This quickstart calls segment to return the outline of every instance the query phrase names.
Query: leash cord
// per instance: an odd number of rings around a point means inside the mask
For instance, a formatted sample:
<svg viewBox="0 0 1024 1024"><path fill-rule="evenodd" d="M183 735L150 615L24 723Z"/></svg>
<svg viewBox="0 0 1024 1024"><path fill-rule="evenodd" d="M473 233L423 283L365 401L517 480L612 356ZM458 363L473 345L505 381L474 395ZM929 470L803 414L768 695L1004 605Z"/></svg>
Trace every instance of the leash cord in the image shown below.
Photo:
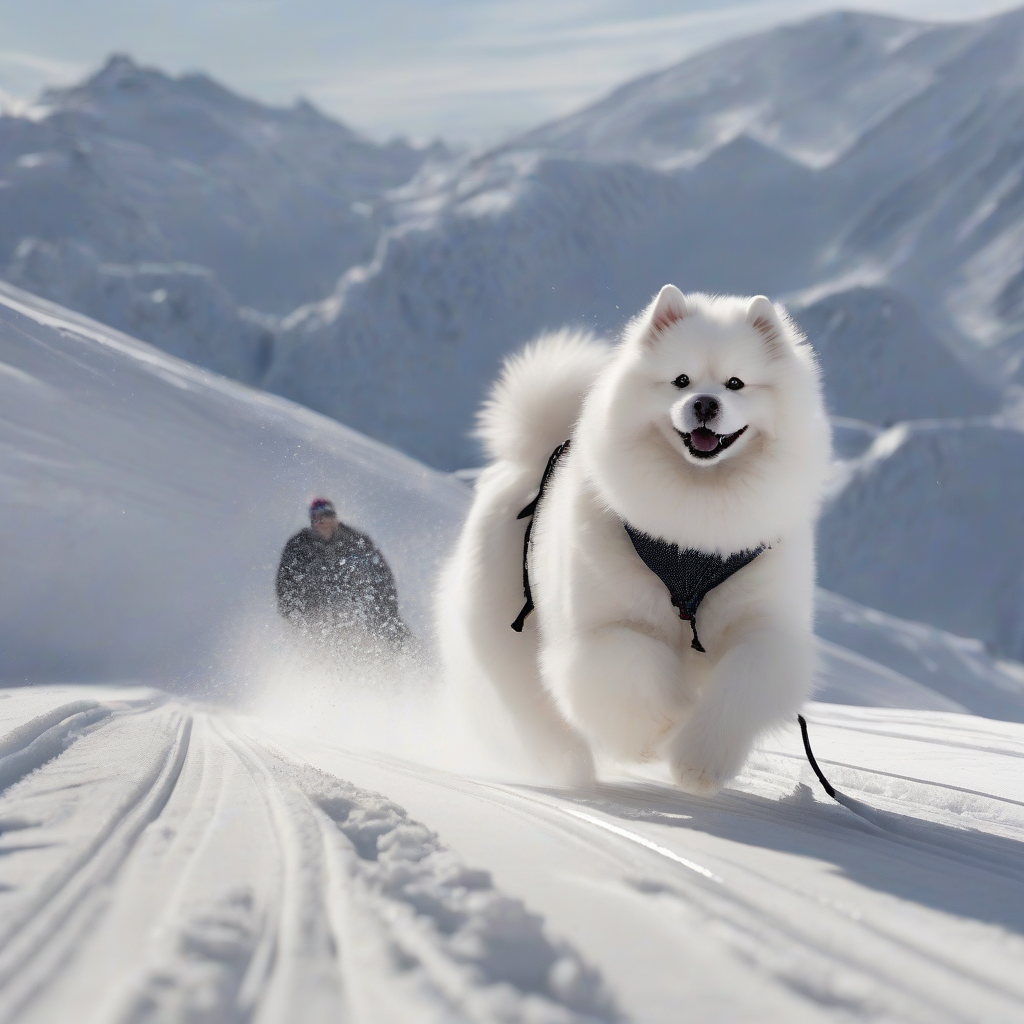
<svg viewBox="0 0 1024 1024"><path fill-rule="evenodd" d="M814 772L825 791L833 799L839 800L835 790L821 770L815 758L810 744L806 720L802 714L798 714L797 718L800 727L804 749L808 760Z"/></svg>

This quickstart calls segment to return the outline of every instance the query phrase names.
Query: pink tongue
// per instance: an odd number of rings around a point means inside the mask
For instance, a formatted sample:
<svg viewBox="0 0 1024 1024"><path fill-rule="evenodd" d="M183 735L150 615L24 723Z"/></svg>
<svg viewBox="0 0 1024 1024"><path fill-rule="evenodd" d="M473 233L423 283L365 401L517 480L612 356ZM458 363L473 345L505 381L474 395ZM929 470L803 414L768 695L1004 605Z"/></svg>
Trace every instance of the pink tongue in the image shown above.
<svg viewBox="0 0 1024 1024"><path fill-rule="evenodd" d="M693 448L703 452L708 452L713 450L718 446L719 442L718 436L711 430L702 427L692 431L690 437L690 441Z"/></svg>

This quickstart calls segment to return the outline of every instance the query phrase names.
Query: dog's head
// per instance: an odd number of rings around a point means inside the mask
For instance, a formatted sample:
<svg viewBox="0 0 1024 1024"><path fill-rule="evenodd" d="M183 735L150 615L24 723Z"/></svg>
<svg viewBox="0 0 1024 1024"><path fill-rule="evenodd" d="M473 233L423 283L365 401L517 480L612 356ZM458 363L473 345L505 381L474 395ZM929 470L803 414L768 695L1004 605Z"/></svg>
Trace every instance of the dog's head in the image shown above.
<svg viewBox="0 0 1024 1024"><path fill-rule="evenodd" d="M645 379L645 412L685 461L706 469L737 457L776 435L780 376L787 376L785 362L792 353L792 327L785 314L762 295L750 299L685 296L675 286L666 285L642 317L632 341L637 355L634 371Z"/></svg>
<svg viewBox="0 0 1024 1024"><path fill-rule="evenodd" d="M653 301L628 327L623 342L585 410L586 429L580 433L594 439L592 470L620 514L637 524L645 521L663 537L683 517L691 528L701 530L700 543L715 546L733 523L765 518L782 524L795 505L813 509L829 462L830 434L814 355L784 309L763 297L685 295L667 284Z"/></svg>

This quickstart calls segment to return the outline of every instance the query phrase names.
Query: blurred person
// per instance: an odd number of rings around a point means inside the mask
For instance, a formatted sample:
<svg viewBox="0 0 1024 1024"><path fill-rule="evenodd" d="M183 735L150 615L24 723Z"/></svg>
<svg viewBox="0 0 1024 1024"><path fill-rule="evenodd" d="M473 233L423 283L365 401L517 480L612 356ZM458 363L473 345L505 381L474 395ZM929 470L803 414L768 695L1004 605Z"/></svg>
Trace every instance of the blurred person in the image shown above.
<svg viewBox="0 0 1024 1024"><path fill-rule="evenodd" d="M307 638L326 648L365 649L368 640L371 650L393 649L405 646L413 639L399 612L397 590L393 574L384 556L368 536L339 521L334 504L327 498L316 498L309 507L310 525L291 537L283 550L276 578L276 590L279 613Z"/></svg>

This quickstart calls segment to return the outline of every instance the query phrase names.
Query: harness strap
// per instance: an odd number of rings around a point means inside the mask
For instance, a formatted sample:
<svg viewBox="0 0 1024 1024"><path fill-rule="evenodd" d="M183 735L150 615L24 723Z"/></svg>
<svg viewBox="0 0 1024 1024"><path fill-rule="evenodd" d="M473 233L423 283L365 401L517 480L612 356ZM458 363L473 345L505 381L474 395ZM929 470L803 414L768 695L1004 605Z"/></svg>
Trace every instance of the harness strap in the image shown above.
<svg viewBox="0 0 1024 1024"><path fill-rule="evenodd" d="M529 568L528 561L532 530L535 521L534 517L550 477L562 455L569 450L571 439L568 439L555 448L550 456L543 474L536 497L519 512L516 519L531 518L525 529L523 549L523 584L525 603L519 614L511 626L514 631L522 633L525 621L534 608L529 576Z"/></svg>
<svg viewBox="0 0 1024 1024"><path fill-rule="evenodd" d="M668 590L672 604L677 610L680 618L690 622L692 634L691 649L706 654L697 632L697 611L706 595L751 562L766 549L767 545L732 553L726 557L692 548L681 548L676 544L649 535L626 522L622 523L640 560L664 583Z"/></svg>

